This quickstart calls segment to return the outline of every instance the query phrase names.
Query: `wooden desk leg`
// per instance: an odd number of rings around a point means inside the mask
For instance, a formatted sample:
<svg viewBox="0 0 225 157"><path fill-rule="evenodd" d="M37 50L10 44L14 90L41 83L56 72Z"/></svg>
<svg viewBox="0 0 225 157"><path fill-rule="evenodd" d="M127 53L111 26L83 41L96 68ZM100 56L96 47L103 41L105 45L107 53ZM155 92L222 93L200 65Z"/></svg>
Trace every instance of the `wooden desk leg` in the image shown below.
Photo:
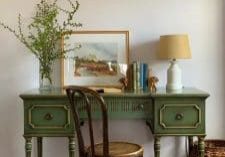
<svg viewBox="0 0 225 157"><path fill-rule="evenodd" d="M74 137L68 137L69 139L69 157L74 157L75 155L75 141Z"/></svg>
<svg viewBox="0 0 225 157"><path fill-rule="evenodd" d="M190 153L193 149L194 145L193 136L188 136L188 146L189 150L188 148L189 152L188 151L190 157L191 154Z"/></svg>
<svg viewBox="0 0 225 157"><path fill-rule="evenodd" d="M38 153L38 157L42 157L43 156L42 153L42 147L43 149L42 144L42 142L43 138L41 137L37 137L37 145Z"/></svg>
<svg viewBox="0 0 225 157"><path fill-rule="evenodd" d="M205 151L205 144L204 140L205 136L199 136L198 139L198 145L199 153L199 157L204 157Z"/></svg>
<svg viewBox="0 0 225 157"><path fill-rule="evenodd" d="M160 157L160 137L159 136L155 136L154 139L154 157Z"/></svg>
<svg viewBox="0 0 225 157"><path fill-rule="evenodd" d="M31 157L32 145L32 140L31 142L32 138L33 137L24 137L25 139L25 147L26 157Z"/></svg>

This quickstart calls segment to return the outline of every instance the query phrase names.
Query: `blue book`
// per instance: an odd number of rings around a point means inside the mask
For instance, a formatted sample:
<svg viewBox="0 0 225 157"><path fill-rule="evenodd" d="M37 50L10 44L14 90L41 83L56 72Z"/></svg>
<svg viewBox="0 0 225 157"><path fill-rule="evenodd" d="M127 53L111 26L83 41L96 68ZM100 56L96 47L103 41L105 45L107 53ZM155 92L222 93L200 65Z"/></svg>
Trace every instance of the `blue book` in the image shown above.
<svg viewBox="0 0 225 157"><path fill-rule="evenodd" d="M148 69L148 64L144 63L143 66L143 74L142 72L143 80L143 88L145 91L148 87L148 72L149 74Z"/></svg>
<svg viewBox="0 0 225 157"><path fill-rule="evenodd" d="M144 66L145 64L144 63L140 63L140 89L144 89Z"/></svg>
<svg viewBox="0 0 225 157"><path fill-rule="evenodd" d="M141 63L140 72L140 83L141 89L145 90L149 87L147 85L148 79L148 64L144 63Z"/></svg>

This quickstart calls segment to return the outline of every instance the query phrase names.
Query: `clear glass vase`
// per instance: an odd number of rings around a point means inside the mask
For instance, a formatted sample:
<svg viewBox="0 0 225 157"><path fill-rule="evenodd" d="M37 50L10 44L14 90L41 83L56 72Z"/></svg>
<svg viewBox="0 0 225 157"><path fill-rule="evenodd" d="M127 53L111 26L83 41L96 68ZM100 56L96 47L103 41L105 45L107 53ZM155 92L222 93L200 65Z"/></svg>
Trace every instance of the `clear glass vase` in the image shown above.
<svg viewBox="0 0 225 157"><path fill-rule="evenodd" d="M39 81L40 79L39 84L39 89L42 90L51 90L52 86L52 80L51 75L52 77L51 73L52 69L49 67L46 68L46 69L42 66L40 64L40 71L39 69L40 73L39 71L40 78Z"/></svg>
<svg viewBox="0 0 225 157"><path fill-rule="evenodd" d="M45 78L40 78L40 84L39 89L42 90L51 90L52 86L52 84L50 80L48 79L50 78L43 77Z"/></svg>

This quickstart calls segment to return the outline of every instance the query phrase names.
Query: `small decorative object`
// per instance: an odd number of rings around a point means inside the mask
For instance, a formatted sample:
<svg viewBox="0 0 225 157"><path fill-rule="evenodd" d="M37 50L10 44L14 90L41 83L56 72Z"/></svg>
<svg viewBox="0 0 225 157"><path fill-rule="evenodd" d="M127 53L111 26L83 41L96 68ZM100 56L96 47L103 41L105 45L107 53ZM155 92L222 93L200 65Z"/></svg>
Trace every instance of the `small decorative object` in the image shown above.
<svg viewBox="0 0 225 157"><path fill-rule="evenodd" d="M79 3L76 1L75 3L70 0L66 0L70 6L70 10L67 10L57 5L58 0L54 0L51 4L48 0L41 0L41 2L37 4L36 8L36 12L32 19L31 23L27 26L28 30L28 34L25 34L22 28L22 22L20 13L18 19L18 30L13 29L4 23L0 21L0 27L7 29L10 32L14 34L17 39L27 47L30 51L32 53L36 56L39 61L40 65L40 89L47 89L51 87L52 81L51 74L53 61L64 56L66 52L71 51L66 49L61 50L60 46L58 46L60 40L65 31L69 34L72 32L71 28L75 27L79 27L82 25L73 21L74 16L77 11L79 7ZM57 18L61 12L65 15L64 21L60 22L57 19Z"/></svg>
<svg viewBox="0 0 225 157"><path fill-rule="evenodd" d="M160 37L160 43L159 52L158 54L160 59L171 59L171 64L168 70L167 71L167 84L166 86L167 90L178 90L182 89L183 85L182 84L182 78L181 70L178 65L176 59L187 59L191 58L191 51L189 45L188 35L165 35Z"/></svg>
<svg viewBox="0 0 225 157"><path fill-rule="evenodd" d="M119 79L119 82L123 85L122 88L123 90L127 88L128 84L128 80L127 77L123 77Z"/></svg>
<svg viewBox="0 0 225 157"><path fill-rule="evenodd" d="M159 80L156 76L153 76L149 77L148 83L150 91L152 92L156 92L157 91L156 84Z"/></svg>
<svg viewBox="0 0 225 157"><path fill-rule="evenodd" d="M62 41L62 49L75 49L72 51L68 52L62 60L62 86L73 85L78 85L96 87L111 87L122 88L122 84L118 81L120 78L125 76L126 71L122 65L123 64L127 66L129 59L129 31L76 31L71 34L64 34ZM69 41L64 39L69 37Z"/></svg>

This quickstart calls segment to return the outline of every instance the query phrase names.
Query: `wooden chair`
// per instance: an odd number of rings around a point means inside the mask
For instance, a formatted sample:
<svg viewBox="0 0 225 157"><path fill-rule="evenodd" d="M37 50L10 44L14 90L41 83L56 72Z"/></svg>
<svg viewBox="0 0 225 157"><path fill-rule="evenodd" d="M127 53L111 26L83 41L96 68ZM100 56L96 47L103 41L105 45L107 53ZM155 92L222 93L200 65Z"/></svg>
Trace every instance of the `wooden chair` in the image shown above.
<svg viewBox="0 0 225 157"><path fill-rule="evenodd" d="M108 137L108 118L107 107L102 97L95 91L91 89L85 87L75 86L71 86L66 88L66 92L69 99L71 110L73 115L78 142L79 152L79 156L82 157L143 157L143 149L140 145L126 142L109 142ZM103 143L97 144L94 143L94 139L92 123L91 108L91 103L93 102L88 99L92 98L96 100L95 105L97 101L101 108L103 129ZM88 117L88 123L89 127L90 139L91 146L89 146L86 150L85 147L83 137L81 131L79 115L78 110L77 100L80 96L85 101L86 109Z"/></svg>

